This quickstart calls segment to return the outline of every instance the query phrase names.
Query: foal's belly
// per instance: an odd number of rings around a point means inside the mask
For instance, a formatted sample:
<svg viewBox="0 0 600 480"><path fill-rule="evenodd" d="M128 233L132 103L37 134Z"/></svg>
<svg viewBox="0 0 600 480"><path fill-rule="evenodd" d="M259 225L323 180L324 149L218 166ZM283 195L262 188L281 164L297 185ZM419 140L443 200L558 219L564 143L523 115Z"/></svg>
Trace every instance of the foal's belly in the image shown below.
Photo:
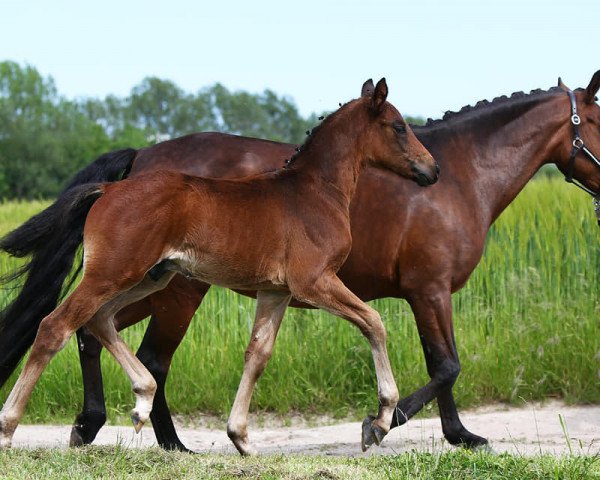
<svg viewBox="0 0 600 480"><path fill-rule="evenodd" d="M169 264L167 268L183 275L188 278L197 280L207 283L237 290L287 290L287 284L283 267L279 262L273 260L272 256L261 258L253 256L251 251L246 255L230 253L218 255L206 252L201 253L189 251L173 251L167 257Z"/></svg>

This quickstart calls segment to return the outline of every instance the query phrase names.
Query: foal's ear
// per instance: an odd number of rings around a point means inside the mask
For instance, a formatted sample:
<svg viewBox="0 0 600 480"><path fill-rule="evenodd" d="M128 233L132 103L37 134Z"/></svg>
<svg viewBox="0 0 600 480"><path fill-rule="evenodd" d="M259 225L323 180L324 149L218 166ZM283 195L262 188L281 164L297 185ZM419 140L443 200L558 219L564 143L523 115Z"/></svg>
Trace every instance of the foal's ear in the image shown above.
<svg viewBox="0 0 600 480"><path fill-rule="evenodd" d="M373 94L375 87L372 79L367 79L369 80L365 81L362 87L361 92L361 97L371 97Z"/></svg>
<svg viewBox="0 0 600 480"><path fill-rule="evenodd" d="M566 91L570 90L563 82L560 76L558 79L558 84L557 86L563 90Z"/></svg>
<svg viewBox="0 0 600 480"><path fill-rule="evenodd" d="M380 113L386 100L388 93L388 89L385 78L382 78L377 84L374 91L371 102L373 111L376 113Z"/></svg>
<svg viewBox="0 0 600 480"><path fill-rule="evenodd" d="M586 89L585 94L585 102L589 104L593 104L596 100L596 95L600 87L600 70L596 71Z"/></svg>

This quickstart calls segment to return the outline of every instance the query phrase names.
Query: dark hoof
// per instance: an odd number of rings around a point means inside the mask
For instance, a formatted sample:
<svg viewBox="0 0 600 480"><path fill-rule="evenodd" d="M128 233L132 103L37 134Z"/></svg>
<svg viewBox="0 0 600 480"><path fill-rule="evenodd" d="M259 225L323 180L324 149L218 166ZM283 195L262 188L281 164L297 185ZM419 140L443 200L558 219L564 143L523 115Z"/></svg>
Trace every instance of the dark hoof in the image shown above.
<svg viewBox="0 0 600 480"><path fill-rule="evenodd" d="M81 433L76 426L74 426L71 431L70 439L69 444L70 447L81 447L85 445L86 445L86 443L83 438Z"/></svg>
<svg viewBox="0 0 600 480"><path fill-rule="evenodd" d="M388 434L385 430L378 426L373 424L373 421L377 418L370 415L363 421L362 425L362 429L361 448L364 453L371 445L375 444L378 446L380 445L382 440Z"/></svg>
<svg viewBox="0 0 600 480"><path fill-rule="evenodd" d="M180 443L168 443L164 444L159 442L159 446L164 449L170 451L177 451L185 453L194 454L196 454L196 452L187 448L183 444L179 442Z"/></svg>
<svg viewBox="0 0 600 480"><path fill-rule="evenodd" d="M488 441L487 439L471 433L467 429L462 429L461 431L455 434L446 434L444 435L447 441L451 444L455 446L459 446L463 448L470 449L476 449L488 446Z"/></svg>
<svg viewBox="0 0 600 480"><path fill-rule="evenodd" d="M80 447L84 445L91 444L94 440L99 430L104 424L106 420L106 416L103 412L87 411L89 412L82 413L76 418L75 423L72 428L69 445L72 447Z"/></svg>

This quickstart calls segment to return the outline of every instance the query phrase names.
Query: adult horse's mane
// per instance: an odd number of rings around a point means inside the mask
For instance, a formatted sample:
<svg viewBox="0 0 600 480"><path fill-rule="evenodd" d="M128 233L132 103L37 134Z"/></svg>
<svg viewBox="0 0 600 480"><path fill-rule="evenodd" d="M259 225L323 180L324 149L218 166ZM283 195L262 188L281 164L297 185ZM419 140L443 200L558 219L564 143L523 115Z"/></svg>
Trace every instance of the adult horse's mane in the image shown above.
<svg viewBox="0 0 600 480"><path fill-rule="evenodd" d="M538 89L533 90L528 94L522 91L513 93L509 96L504 95L495 98L491 101L485 100L478 101L475 105L468 105L464 106L458 111L446 111L441 119L436 119L428 118L425 125L411 125L411 128L420 128L436 126L450 120L454 120L458 118L462 118L465 114L473 112L479 112L502 105L503 106L509 103L516 105L521 103L520 100L527 101L548 94L558 93L564 91L559 87L552 87L548 90Z"/></svg>

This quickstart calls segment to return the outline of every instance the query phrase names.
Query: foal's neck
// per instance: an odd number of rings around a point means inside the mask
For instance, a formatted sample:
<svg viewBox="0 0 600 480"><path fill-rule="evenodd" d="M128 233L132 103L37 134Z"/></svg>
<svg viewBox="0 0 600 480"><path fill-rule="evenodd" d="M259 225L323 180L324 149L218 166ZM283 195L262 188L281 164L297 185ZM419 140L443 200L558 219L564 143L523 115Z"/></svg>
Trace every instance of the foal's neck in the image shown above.
<svg viewBox="0 0 600 480"><path fill-rule="evenodd" d="M365 133L365 126L363 122L353 121L354 115L360 115L361 111L351 111L360 107L355 100L344 107L323 122L324 123L315 129L294 160L290 168L310 176L311 182L320 192L336 197L343 207L348 208L356 189L358 178L366 160L361 147Z"/></svg>

